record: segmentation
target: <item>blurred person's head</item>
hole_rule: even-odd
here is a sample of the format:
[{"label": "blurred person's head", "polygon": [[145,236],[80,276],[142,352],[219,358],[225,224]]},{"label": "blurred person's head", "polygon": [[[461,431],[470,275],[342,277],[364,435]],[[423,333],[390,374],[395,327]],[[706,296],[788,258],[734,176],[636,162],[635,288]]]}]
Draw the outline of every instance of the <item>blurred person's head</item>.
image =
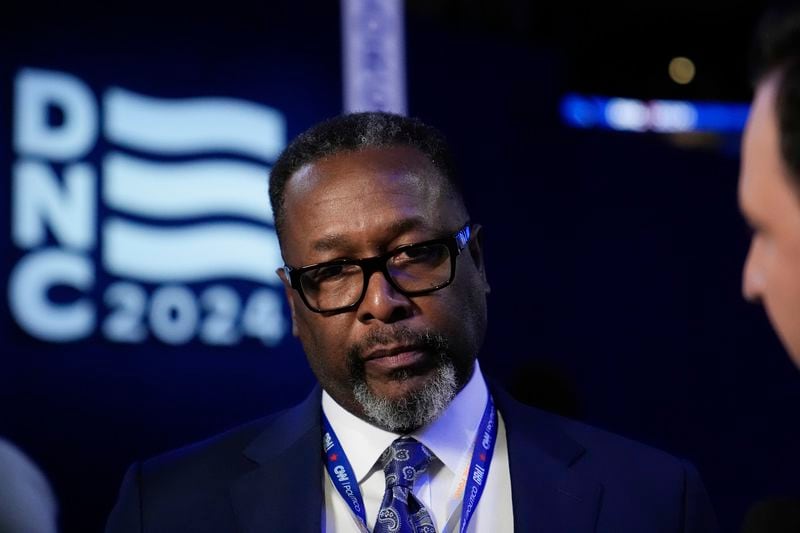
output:
[{"label": "blurred person's head", "polygon": [[743,274],[743,293],[748,300],[761,302],[779,336],[796,364],[800,367],[800,9],[770,13],[763,21],[758,31],[754,55],[754,73],[755,97],[744,134],[741,170],[739,184],[739,199],[741,210],[754,231]]}]

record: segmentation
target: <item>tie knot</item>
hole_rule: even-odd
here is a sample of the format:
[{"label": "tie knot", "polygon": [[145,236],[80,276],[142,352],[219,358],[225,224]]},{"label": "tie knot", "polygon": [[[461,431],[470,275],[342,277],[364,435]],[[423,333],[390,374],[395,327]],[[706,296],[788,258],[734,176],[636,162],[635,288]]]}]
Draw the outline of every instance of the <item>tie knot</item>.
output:
[{"label": "tie knot", "polygon": [[421,443],[410,437],[403,437],[396,440],[385,450],[380,459],[385,475],[387,488],[398,486],[411,488],[419,475],[425,472],[433,456],[431,452]]}]

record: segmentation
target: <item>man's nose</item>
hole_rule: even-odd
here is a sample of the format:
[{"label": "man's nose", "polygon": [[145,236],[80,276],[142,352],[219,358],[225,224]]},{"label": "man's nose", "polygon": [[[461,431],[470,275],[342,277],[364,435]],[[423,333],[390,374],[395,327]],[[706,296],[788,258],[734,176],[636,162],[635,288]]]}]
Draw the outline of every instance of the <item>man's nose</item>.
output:
[{"label": "man's nose", "polygon": [[742,276],[742,294],[745,299],[752,302],[756,302],[760,299],[764,289],[764,277],[759,256],[758,243],[754,237],[750,247],[744,265]]},{"label": "man's nose", "polygon": [[367,285],[364,297],[358,308],[358,317],[360,321],[365,322],[376,320],[388,323],[397,321],[411,316],[413,304],[409,298],[393,287],[383,272],[377,271],[371,274],[367,280]]}]

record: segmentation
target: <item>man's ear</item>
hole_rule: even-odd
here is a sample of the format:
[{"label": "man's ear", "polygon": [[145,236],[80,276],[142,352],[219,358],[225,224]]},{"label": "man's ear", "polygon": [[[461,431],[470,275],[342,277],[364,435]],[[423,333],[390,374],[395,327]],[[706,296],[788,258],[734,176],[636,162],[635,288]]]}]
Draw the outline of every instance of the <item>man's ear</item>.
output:
[{"label": "man's ear", "polygon": [[286,299],[290,310],[291,321],[292,325],[292,333],[294,337],[299,337],[296,317],[294,297],[295,293],[294,289],[292,289],[290,282],[286,276],[285,272],[282,268],[278,268],[276,271],[282,282]]},{"label": "man's ear", "polygon": [[482,226],[479,224],[474,224],[471,229],[472,234],[468,246],[470,255],[482,279],[485,291],[487,294],[491,292],[486,273],[484,259],[484,232]]}]

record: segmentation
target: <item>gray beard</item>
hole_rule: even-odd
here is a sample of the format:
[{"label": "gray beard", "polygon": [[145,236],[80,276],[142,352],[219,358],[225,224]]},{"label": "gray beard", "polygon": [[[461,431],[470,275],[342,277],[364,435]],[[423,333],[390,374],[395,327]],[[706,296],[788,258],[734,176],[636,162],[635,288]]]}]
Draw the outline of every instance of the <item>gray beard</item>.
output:
[{"label": "gray beard", "polygon": [[364,380],[359,380],[354,383],[353,388],[355,400],[361,407],[365,416],[376,425],[393,432],[404,433],[421,427],[435,420],[445,409],[455,396],[458,390],[458,385],[455,366],[452,361],[443,359],[437,365],[431,378],[420,390],[400,399],[392,400],[377,396],[370,390]]}]

